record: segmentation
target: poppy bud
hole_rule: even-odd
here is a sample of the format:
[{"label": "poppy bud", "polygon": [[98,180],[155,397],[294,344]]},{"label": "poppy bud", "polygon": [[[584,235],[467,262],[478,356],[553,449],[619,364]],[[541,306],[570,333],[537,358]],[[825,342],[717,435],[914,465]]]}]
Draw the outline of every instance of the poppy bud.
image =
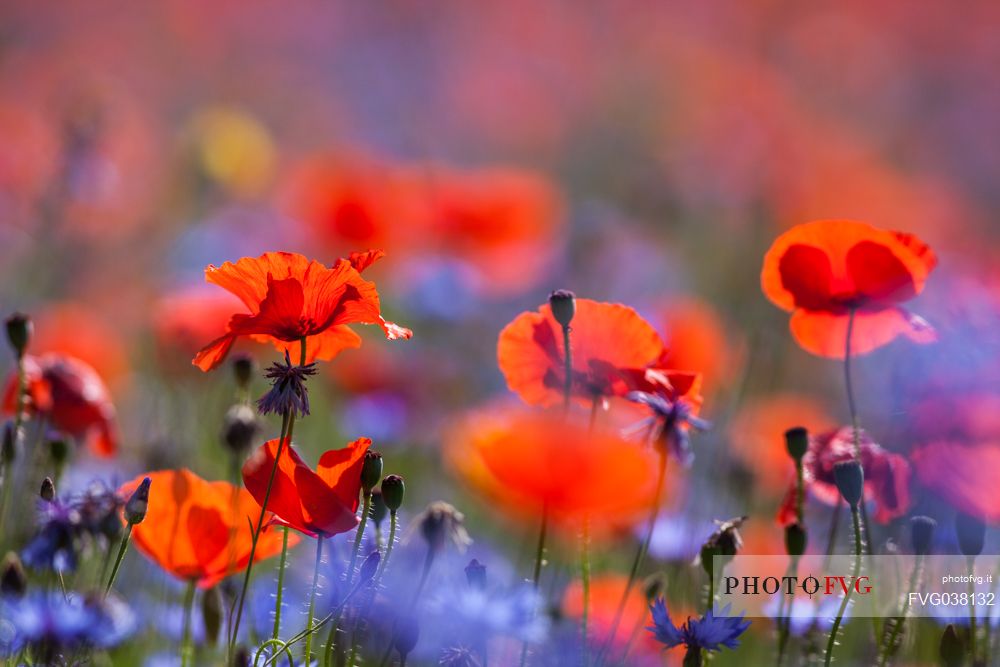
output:
[{"label": "poppy bud", "polygon": [[379,482],[382,476],[383,464],[382,457],[380,453],[369,450],[365,453],[361,475],[361,482],[363,493],[366,495],[370,494],[372,490]]},{"label": "poppy bud", "polygon": [[252,357],[246,354],[237,354],[232,360],[232,368],[237,387],[245,391],[248,387],[255,369],[255,363]]},{"label": "poppy bud", "polygon": [[70,444],[61,434],[57,434],[48,438],[48,446],[51,458],[58,471],[68,459],[70,451]]},{"label": "poppy bud", "polygon": [[132,525],[141,523],[145,518],[148,508],[149,492],[151,484],[151,477],[145,477],[127,501],[124,508],[124,516],[127,522]]},{"label": "poppy bud", "polygon": [[575,294],[568,290],[559,289],[550,293],[549,298],[550,309],[555,320],[564,328],[568,328],[575,315]]},{"label": "poppy bud", "polygon": [[398,475],[388,475],[382,480],[381,487],[382,496],[385,503],[391,513],[395,513],[400,507],[403,501],[405,487],[403,478]]},{"label": "poppy bud", "polygon": [[472,559],[464,569],[469,586],[478,590],[484,590],[486,587],[486,567],[480,563],[477,559]]},{"label": "poppy bud", "polygon": [[204,623],[205,637],[210,644],[214,644],[217,640],[221,628],[222,614],[222,603],[221,594],[216,586],[203,592],[202,597],[202,614]]},{"label": "poppy bud", "polygon": [[785,432],[785,436],[786,448],[790,457],[796,461],[801,460],[808,450],[808,431],[803,427],[794,427]]},{"label": "poppy bud", "polygon": [[643,583],[643,592],[646,599],[650,604],[658,598],[663,596],[667,584],[666,577],[660,573],[654,573],[646,578]]},{"label": "poppy bud", "polygon": [[939,649],[942,667],[960,667],[964,661],[964,657],[966,652],[964,642],[958,634],[951,623],[945,629],[940,642]]},{"label": "poppy bud", "polygon": [[19,313],[14,313],[6,319],[6,328],[8,340],[17,357],[19,358],[23,357],[33,331],[33,325],[31,319],[26,315]]},{"label": "poppy bud", "polygon": [[931,550],[934,531],[937,525],[935,520],[926,516],[915,516],[911,518],[911,540],[915,554],[923,556],[929,554]]},{"label": "poppy bud", "polygon": [[982,553],[985,537],[985,523],[980,518],[960,512],[956,515],[955,524],[956,533],[960,549],[963,554],[967,556],[976,556]]},{"label": "poppy bud", "polygon": [[416,618],[409,615],[399,618],[393,638],[393,646],[400,655],[404,665],[406,656],[411,652],[416,645],[419,638],[419,627]]},{"label": "poppy bud", "polygon": [[365,559],[360,566],[359,571],[359,576],[357,584],[359,586],[363,585],[375,577],[381,558],[379,551],[376,550],[371,552]]},{"label": "poppy bud", "polygon": [[834,464],[834,480],[841,495],[852,508],[857,508],[863,494],[864,476],[862,465],[856,460],[847,460]]},{"label": "poppy bud", "polygon": [[786,552],[792,556],[800,556],[804,554],[808,542],[806,529],[798,523],[792,523],[785,528],[785,540]]},{"label": "poppy bud", "polygon": [[388,514],[388,508],[385,503],[381,489],[373,489],[371,493],[371,517],[376,527],[380,526]]},{"label": "poppy bud", "polygon": [[14,426],[12,422],[8,421],[4,426],[2,446],[2,451],[0,451],[0,461],[5,465],[12,463],[16,457],[16,442]]},{"label": "poppy bud", "polygon": [[3,561],[3,563],[0,567],[0,596],[19,598],[24,596],[27,590],[27,577],[20,559],[15,552],[8,552]]},{"label": "poppy bud", "polygon": [[45,477],[41,483],[39,495],[45,501],[50,502],[55,499],[56,492],[53,480],[49,477]]},{"label": "poppy bud", "polygon": [[249,449],[260,428],[259,421],[255,412],[250,406],[243,404],[236,404],[228,409],[224,418],[222,437],[225,445],[235,454],[241,454]]}]

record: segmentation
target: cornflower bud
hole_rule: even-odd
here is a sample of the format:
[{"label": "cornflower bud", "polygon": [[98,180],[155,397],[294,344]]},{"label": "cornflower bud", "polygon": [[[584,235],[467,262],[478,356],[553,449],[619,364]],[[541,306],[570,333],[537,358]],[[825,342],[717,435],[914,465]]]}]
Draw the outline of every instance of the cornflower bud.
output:
[{"label": "cornflower bud", "polygon": [[932,545],[933,535],[937,524],[935,520],[926,516],[915,516],[911,518],[911,540],[915,553],[922,556],[930,553]]},{"label": "cornflower bud", "polygon": [[801,460],[808,450],[808,431],[803,427],[794,427],[785,432],[786,449],[790,457],[796,461]]},{"label": "cornflower bud", "polygon": [[148,503],[151,481],[151,477],[145,477],[127,501],[124,508],[124,516],[127,522],[132,525],[141,523],[145,518],[148,508]]},{"label": "cornflower bud", "polygon": [[238,354],[233,357],[232,362],[232,367],[235,380],[239,389],[246,390],[249,386],[256,365],[252,357],[246,354]]},{"label": "cornflower bud", "polygon": [[18,359],[23,357],[33,332],[33,325],[31,320],[28,316],[21,313],[15,313],[6,318],[6,330],[8,340]]},{"label": "cornflower bud", "polygon": [[862,465],[856,460],[847,460],[834,464],[834,479],[837,487],[842,497],[853,509],[857,508],[863,496],[864,476]]},{"label": "cornflower bud", "polygon": [[549,298],[550,308],[554,318],[562,327],[568,328],[575,315],[575,294],[568,290],[559,289],[550,293]]},{"label": "cornflower bud", "polygon": [[479,590],[484,590],[486,587],[486,567],[476,559],[472,559],[464,569],[469,587]]},{"label": "cornflower bud", "polygon": [[8,552],[0,566],[0,596],[19,598],[24,596],[27,590],[28,583],[26,574],[20,559],[15,552]]},{"label": "cornflower bud", "polygon": [[403,477],[392,474],[387,476],[382,480],[381,487],[382,496],[385,503],[391,513],[395,513],[401,506],[403,501],[405,487]]},{"label": "cornflower bud", "polygon": [[415,520],[430,550],[436,552],[443,548],[446,542],[450,542],[462,551],[471,541],[464,527],[464,515],[450,504],[442,501],[437,501],[430,504]]},{"label": "cornflower bud", "polygon": [[235,404],[228,409],[224,418],[222,437],[224,443],[234,454],[240,454],[248,450],[252,444],[254,438],[260,430],[260,422],[255,412],[250,406],[243,404]]},{"label": "cornflower bud", "polygon": [[367,495],[371,494],[372,490],[379,482],[382,475],[383,465],[382,454],[370,450],[365,453],[361,475],[361,482],[363,493]]},{"label": "cornflower bud", "polygon": [[405,659],[416,645],[419,638],[419,626],[415,617],[407,615],[399,618],[393,638],[393,646],[401,656],[402,664],[405,664]]},{"label": "cornflower bud", "polygon": [[381,558],[379,551],[375,550],[370,553],[361,564],[359,570],[359,577],[357,583],[358,586],[363,585],[375,577]]},{"label": "cornflower bud", "polygon": [[45,477],[41,483],[39,495],[45,501],[50,502],[54,500],[56,492],[53,480],[49,477]]},{"label": "cornflower bud", "polygon": [[976,556],[980,555],[984,547],[985,535],[985,524],[981,518],[966,514],[961,512],[956,515],[955,524],[956,533],[960,549],[965,556]]}]

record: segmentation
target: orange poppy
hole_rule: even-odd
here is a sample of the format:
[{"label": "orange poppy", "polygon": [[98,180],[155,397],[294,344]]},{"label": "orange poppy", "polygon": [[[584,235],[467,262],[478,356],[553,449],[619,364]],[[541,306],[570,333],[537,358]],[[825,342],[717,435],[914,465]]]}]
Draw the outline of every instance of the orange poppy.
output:
[{"label": "orange poppy", "polygon": [[594,525],[626,523],[648,508],[652,496],[657,466],[652,449],[603,430],[590,430],[586,426],[553,414],[519,409],[473,421],[461,441],[450,453],[451,462],[478,488],[501,506],[523,517],[536,516],[546,507],[556,523],[572,523],[589,515]]},{"label": "orange poppy", "polygon": [[[171,575],[184,580],[194,580],[202,588],[210,588],[229,575],[243,570],[248,565],[252,544],[251,522],[256,522],[261,508],[248,492],[224,481],[208,482],[186,469],[153,472],[140,475],[120,488],[119,495],[128,498],[146,476],[151,479],[148,507],[144,521],[134,526],[132,536],[137,548]],[[278,554],[282,547],[282,535],[265,527],[260,535],[254,556],[255,562]],[[289,545],[296,544],[298,537],[290,534]]]},{"label": "orange poppy", "polygon": [[[287,446],[281,456],[267,508],[273,512],[275,521],[311,536],[331,536],[354,529],[360,520],[356,516],[361,488],[361,475],[365,454],[371,446],[371,439],[360,438],[341,449],[328,451],[322,455],[315,472],[306,465],[293,447]],[[274,438],[260,446],[248,459],[243,467],[243,478],[246,488],[257,502],[263,502],[280,441]]]},{"label": "orange poppy", "polygon": [[206,280],[222,287],[238,297],[251,312],[232,315],[226,333],[210,343],[195,356],[193,363],[205,371],[213,369],[223,361],[238,337],[245,336],[274,343],[282,352],[296,347],[300,339],[309,338],[307,362],[318,359],[329,360],[344,349],[361,346],[361,338],[346,325],[352,323],[378,324],[388,339],[411,338],[411,331],[381,318],[379,297],[374,283],[363,279],[359,273],[383,255],[382,251],[374,250],[361,253],[352,253],[348,259],[339,259],[331,268],[296,253],[268,252],[256,258],[243,258],[235,263],[226,262],[221,267],[209,266],[206,270]]},{"label": "orange poppy", "polygon": [[[664,350],[663,342],[655,329],[632,309],[627,306],[578,298],[571,329],[572,394],[579,400],[589,405],[595,400],[624,395],[635,388],[631,382],[637,369],[644,369],[658,360]],[[553,317],[549,304],[544,304],[535,312],[525,312],[519,315],[500,332],[498,344],[498,362],[509,388],[529,404],[544,406],[556,405],[563,401],[565,371],[562,327]]]},{"label": "orange poppy", "polygon": [[720,316],[710,304],[695,298],[681,298],[670,302],[664,310],[664,340],[666,348],[662,365],[669,368],[697,369],[712,393],[735,377],[742,363],[742,350],[730,342],[725,324]]},{"label": "orange poppy", "polygon": [[[77,358],[57,353],[49,353],[39,356],[26,355],[24,359],[24,369],[27,392],[25,405],[29,412],[44,417],[50,425],[86,444],[99,456],[110,457],[117,451],[118,436],[115,424],[115,410],[108,389],[98,373],[88,364]],[[13,373],[7,380],[3,395],[3,411],[13,414],[17,405],[17,376]]]},{"label": "orange poppy", "polygon": [[936,338],[934,330],[926,321],[898,305],[920,294],[937,258],[928,246],[912,234],[878,229],[865,223],[847,220],[822,220],[799,225],[781,235],[765,255],[761,278],[762,288],[766,296],[779,307],[792,313],[790,327],[797,342],[810,353],[833,358],[844,358],[850,312],[854,312],[851,354],[865,354],[903,335],[918,343],[933,342]]}]

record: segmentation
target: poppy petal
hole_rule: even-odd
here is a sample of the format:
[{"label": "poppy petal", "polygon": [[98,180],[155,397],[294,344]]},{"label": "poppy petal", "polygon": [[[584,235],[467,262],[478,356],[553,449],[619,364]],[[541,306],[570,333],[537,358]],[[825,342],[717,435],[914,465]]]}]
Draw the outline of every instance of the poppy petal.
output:
[{"label": "poppy petal", "polygon": [[206,372],[215,368],[225,359],[235,342],[236,336],[229,332],[213,341],[199,351],[193,359],[191,363]]},{"label": "poppy petal", "polygon": [[781,257],[779,263],[779,272],[782,289],[791,294],[795,307],[815,310],[822,310],[833,306],[833,285],[834,281],[830,259],[823,250],[807,245],[796,244],[789,247]]},{"label": "poppy petal", "polygon": [[352,513],[356,511],[359,503],[358,499],[361,488],[361,471],[364,464],[364,458],[372,443],[371,439],[362,437],[340,449],[327,451],[321,456],[317,468],[317,474],[328,487],[332,488],[342,504],[351,509]]},{"label": "poppy petal", "polygon": [[[916,343],[924,344],[936,341],[935,331],[926,321],[900,308],[889,308],[872,312],[856,311],[851,340],[851,356],[866,354],[892,341],[902,334]],[[790,319],[790,329],[798,344],[810,353],[830,358],[844,359],[849,315],[796,310]]]},{"label": "poppy petal", "polygon": [[[296,528],[308,529],[296,485],[296,479],[301,469],[313,474],[303,462],[293,447],[288,444],[283,448],[266,507],[281,522]],[[279,439],[272,439],[259,447],[245,462],[242,471],[243,480],[246,488],[258,504],[263,504],[278,448]]]},{"label": "poppy petal", "polygon": [[[892,251],[889,247],[870,241],[862,241],[850,249],[846,257],[847,269],[854,284],[855,290],[866,299],[879,302],[905,301],[916,295],[916,287],[907,267]],[[801,307],[810,307],[800,303]]]}]

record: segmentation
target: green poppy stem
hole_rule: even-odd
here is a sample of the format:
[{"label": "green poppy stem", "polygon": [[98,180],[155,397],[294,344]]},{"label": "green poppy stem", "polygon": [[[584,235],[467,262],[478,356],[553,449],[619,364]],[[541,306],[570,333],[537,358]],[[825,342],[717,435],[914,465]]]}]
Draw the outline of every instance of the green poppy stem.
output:
[{"label": "green poppy stem", "polygon": [[[828,667],[831,663],[833,650],[836,643],[836,638],[854,588],[853,584],[848,589],[842,601],[830,632],[825,654],[824,667]],[[860,514],[856,506],[851,506],[855,543],[855,559],[852,574],[852,582],[856,582],[860,572],[862,551],[862,535]]]},{"label": "green poppy stem", "polygon": [[280,626],[282,609],[283,589],[284,578],[287,560],[287,553],[289,528],[283,525],[282,529],[283,533],[282,548],[279,563],[273,631],[272,632],[272,639],[278,639],[280,632]]},{"label": "green poppy stem", "polygon": [[181,661],[181,667],[186,667],[191,664],[193,656],[193,646],[191,636],[191,627],[192,611],[195,594],[195,581],[191,580],[188,584],[186,591],[183,606],[184,612],[182,639],[180,651]]},{"label": "green poppy stem", "polygon": [[[317,539],[316,555],[308,611],[306,628],[311,627],[314,619],[316,594],[317,594],[318,582],[322,560],[323,538],[321,534]],[[312,633],[306,637],[306,642],[304,650],[304,663],[308,666],[311,662]]]},{"label": "green poppy stem", "polygon": [[130,538],[133,527],[133,523],[128,523],[122,536],[116,558],[109,578],[104,591],[104,598],[110,593],[119,571],[130,542]]}]

